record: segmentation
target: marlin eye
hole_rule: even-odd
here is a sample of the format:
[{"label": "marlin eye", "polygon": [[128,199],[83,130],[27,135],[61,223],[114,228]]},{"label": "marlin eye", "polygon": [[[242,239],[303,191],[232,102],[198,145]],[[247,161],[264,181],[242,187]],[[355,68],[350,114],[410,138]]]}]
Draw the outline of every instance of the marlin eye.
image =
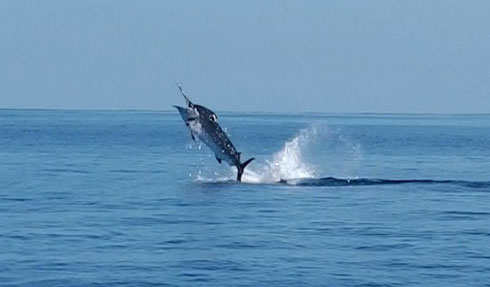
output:
[{"label": "marlin eye", "polygon": [[192,103],[189,103],[188,106],[190,108],[192,108]]}]

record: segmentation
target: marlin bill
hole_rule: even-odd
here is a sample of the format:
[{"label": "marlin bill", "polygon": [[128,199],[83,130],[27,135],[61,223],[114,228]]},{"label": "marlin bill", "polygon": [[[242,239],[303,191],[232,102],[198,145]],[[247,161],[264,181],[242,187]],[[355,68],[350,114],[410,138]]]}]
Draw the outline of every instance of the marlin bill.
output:
[{"label": "marlin bill", "polygon": [[186,107],[174,106],[179,112],[186,125],[189,129],[193,140],[195,141],[197,137],[209,147],[214,153],[216,159],[220,164],[224,160],[231,166],[235,166],[237,169],[237,181],[240,182],[245,168],[254,158],[251,158],[242,163],[240,157],[241,153],[237,151],[231,141],[218,123],[218,117],[213,111],[203,106],[192,103],[184,93],[180,85],[177,85],[186,102]]}]

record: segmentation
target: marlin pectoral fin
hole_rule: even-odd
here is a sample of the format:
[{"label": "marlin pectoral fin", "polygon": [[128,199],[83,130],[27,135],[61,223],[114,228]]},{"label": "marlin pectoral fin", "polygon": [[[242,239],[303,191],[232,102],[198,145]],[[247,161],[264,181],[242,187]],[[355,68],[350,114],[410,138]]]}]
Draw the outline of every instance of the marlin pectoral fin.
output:
[{"label": "marlin pectoral fin", "polygon": [[198,118],[187,118],[187,120],[185,122],[186,126],[188,126],[189,127],[191,122],[197,119]]},{"label": "marlin pectoral fin", "polygon": [[195,136],[191,133],[192,140],[195,142],[196,141]]},{"label": "marlin pectoral fin", "polygon": [[215,157],[219,164],[221,164],[222,160],[216,156]]}]

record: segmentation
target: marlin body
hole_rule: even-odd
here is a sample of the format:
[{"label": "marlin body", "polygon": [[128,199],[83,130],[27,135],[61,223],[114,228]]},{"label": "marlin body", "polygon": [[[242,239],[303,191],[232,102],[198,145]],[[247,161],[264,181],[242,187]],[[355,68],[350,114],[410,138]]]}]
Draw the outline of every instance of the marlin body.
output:
[{"label": "marlin body", "polygon": [[180,91],[186,101],[186,108],[177,106],[174,106],[179,112],[186,125],[190,129],[191,136],[194,141],[196,136],[210,148],[214,153],[216,160],[221,164],[222,160],[226,162],[231,166],[235,166],[238,170],[237,177],[237,181],[241,182],[242,175],[245,168],[254,158],[249,159],[242,164],[240,160],[240,152],[238,152],[226,134],[222,129],[218,123],[218,117],[214,112],[203,106],[192,103],[183,92],[182,88],[178,85]]}]

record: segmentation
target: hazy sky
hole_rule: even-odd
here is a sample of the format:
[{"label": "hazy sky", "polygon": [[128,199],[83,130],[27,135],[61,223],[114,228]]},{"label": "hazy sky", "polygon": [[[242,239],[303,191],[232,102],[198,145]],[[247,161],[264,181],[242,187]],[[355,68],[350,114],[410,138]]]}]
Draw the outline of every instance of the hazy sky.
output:
[{"label": "hazy sky", "polygon": [[191,99],[216,111],[327,112],[422,112],[457,113],[490,112],[490,0],[352,1],[136,1],[40,1],[0,0],[0,108],[142,109],[168,110],[183,101],[173,81],[179,80]]}]

